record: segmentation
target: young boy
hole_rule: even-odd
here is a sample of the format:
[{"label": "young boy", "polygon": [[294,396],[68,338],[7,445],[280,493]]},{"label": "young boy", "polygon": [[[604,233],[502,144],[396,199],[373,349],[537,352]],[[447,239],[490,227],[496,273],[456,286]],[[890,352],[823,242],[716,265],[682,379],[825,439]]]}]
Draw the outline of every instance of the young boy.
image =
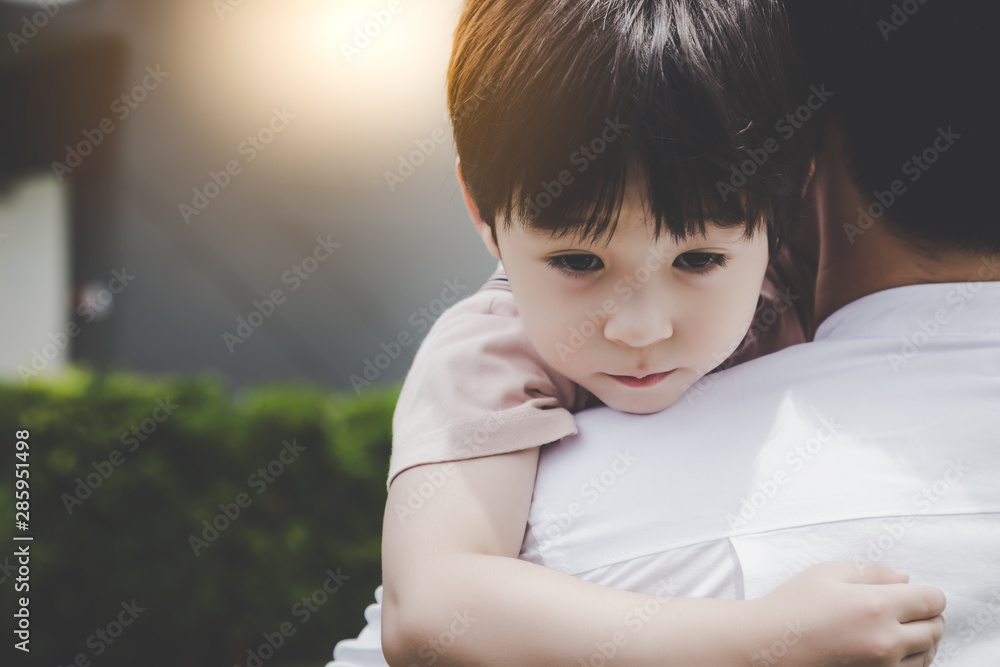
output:
[{"label": "young boy", "polygon": [[[383,541],[385,595],[382,645],[390,664],[579,664],[620,629],[624,615],[651,599],[640,592],[614,591],[518,559],[539,447],[576,431],[572,412],[601,402],[624,412],[651,413],[667,408],[712,369],[752,358],[773,348],[809,339],[812,328],[807,293],[809,262],[783,246],[795,220],[809,165],[808,127],[781,122],[796,105],[782,11],[773,1],[532,0],[472,0],[457,27],[448,88],[464,195],[477,228],[503,269],[481,291],[457,304],[437,321],[419,350],[397,406]],[[759,649],[781,639],[787,623],[804,616],[812,619],[811,631],[787,646],[786,664],[924,664],[934,650],[936,625],[904,622],[936,617],[944,607],[939,591],[927,587],[886,585],[904,583],[907,577],[873,565],[865,574],[830,564],[809,569],[758,601],[672,599],[641,633],[616,646],[615,664],[745,665]],[[746,335],[756,312],[755,334]]]}]

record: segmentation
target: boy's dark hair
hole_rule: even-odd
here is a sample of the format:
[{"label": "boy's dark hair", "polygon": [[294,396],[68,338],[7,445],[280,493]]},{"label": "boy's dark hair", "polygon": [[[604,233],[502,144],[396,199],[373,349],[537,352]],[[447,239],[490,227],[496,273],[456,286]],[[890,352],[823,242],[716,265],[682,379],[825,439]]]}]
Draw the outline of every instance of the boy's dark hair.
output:
[{"label": "boy's dark hair", "polygon": [[[997,3],[962,0],[838,0],[834,2],[791,2],[787,8],[793,39],[812,77],[823,80],[835,92],[828,109],[846,134],[850,174],[878,217],[868,215],[915,249],[933,257],[944,251],[1000,252],[1000,227],[996,213],[997,136],[995,86]],[[870,224],[869,219],[859,216],[859,223]]]},{"label": "boy's dark hair", "polygon": [[498,217],[510,222],[515,214],[533,227],[595,239],[613,232],[629,179],[641,179],[657,237],[665,226],[676,239],[703,230],[706,219],[728,226],[744,225],[748,236],[765,224],[773,250],[797,223],[800,196],[811,156],[809,123],[779,133],[782,121],[808,94],[790,70],[791,50],[783,9],[776,0],[468,0],[458,24],[448,75],[448,101],[463,178],[483,220],[496,232]]}]

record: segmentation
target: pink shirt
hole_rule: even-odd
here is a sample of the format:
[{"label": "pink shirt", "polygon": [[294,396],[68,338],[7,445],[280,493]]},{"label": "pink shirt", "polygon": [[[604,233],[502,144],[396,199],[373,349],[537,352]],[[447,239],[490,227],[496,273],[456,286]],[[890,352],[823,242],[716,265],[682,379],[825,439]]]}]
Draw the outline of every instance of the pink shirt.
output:
[{"label": "pink shirt", "polygon": [[[528,339],[501,266],[477,292],[452,306],[434,323],[419,348],[403,386],[393,417],[393,441],[387,485],[402,471],[413,466],[487,456],[540,446],[578,432],[573,413],[601,404],[597,398],[551,368],[539,356]],[[716,370],[720,370],[811,339],[814,333],[813,308],[815,269],[803,256],[786,246],[768,266],[754,320],[742,344]]]}]

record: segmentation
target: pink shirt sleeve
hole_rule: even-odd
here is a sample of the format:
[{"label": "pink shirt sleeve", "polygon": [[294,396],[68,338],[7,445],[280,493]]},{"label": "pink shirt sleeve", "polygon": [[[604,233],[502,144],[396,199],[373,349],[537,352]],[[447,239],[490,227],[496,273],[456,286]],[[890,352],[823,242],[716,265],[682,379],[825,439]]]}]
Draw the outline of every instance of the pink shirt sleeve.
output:
[{"label": "pink shirt sleeve", "polygon": [[577,432],[573,413],[593,401],[592,395],[552,369],[537,354],[524,332],[511,292],[498,289],[483,289],[452,306],[435,322],[421,344],[401,391],[393,418],[393,439],[387,485],[403,470],[416,465],[467,459],[505,453],[546,444]]}]

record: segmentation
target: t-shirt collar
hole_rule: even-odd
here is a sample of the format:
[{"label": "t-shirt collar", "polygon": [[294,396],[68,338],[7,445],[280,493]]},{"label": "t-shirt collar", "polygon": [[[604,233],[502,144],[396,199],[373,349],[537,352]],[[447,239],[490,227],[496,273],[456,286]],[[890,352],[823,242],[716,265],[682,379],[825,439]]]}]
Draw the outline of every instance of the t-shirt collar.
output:
[{"label": "t-shirt collar", "polygon": [[949,336],[1000,334],[1000,281],[973,281],[956,283],[927,283],[890,288],[867,295],[845,305],[827,317],[818,327],[814,340],[827,340],[911,336],[917,331],[936,332]]}]

